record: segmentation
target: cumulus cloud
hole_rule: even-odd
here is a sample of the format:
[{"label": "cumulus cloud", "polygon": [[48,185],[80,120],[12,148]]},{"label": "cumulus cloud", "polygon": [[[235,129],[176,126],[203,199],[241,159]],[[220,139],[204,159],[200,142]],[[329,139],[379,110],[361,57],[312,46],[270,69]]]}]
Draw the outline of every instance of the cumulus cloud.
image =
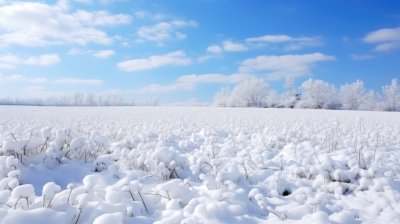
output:
[{"label": "cumulus cloud", "polygon": [[139,10],[141,11],[136,11],[134,14],[136,18],[145,19],[160,20],[165,18],[165,15],[164,15],[160,13],[153,13],[143,10]]},{"label": "cumulus cloud", "polygon": [[229,52],[239,52],[248,50],[247,46],[243,45],[245,44],[238,43],[228,40],[227,40],[223,42],[223,47],[224,51]]},{"label": "cumulus cloud", "polygon": [[114,40],[107,33],[99,29],[98,26],[112,26],[130,23],[131,16],[120,14],[114,15],[104,11],[98,11],[92,12],[80,10],[72,12],[67,1],[59,1],[54,5],[48,4],[41,2],[28,2],[16,1],[0,7],[0,30],[2,31],[0,35],[0,41],[1,45],[7,45],[14,44],[33,47],[53,45],[66,43],[84,45],[88,43],[105,44],[109,44]]},{"label": "cumulus cloud", "polygon": [[196,75],[198,74],[187,75],[181,76],[172,83],[163,85],[161,84],[151,84],[147,86],[137,89],[136,92],[141,93],[162,93],[179,91],[186,90],[191,90],[195,89],[197,85],[202,84],[213,84],[211,83],[220,84],[233,84],[238,83],[244,80],[250,76],[246,74],[233,74],[229,75],[214,73],[211,74],[204,74]]},{"label": "cumulus cloud", "polygon": [[73,16],[79,20],[82,24],[90,26],[114,26],[119,25],[130,24],[132,19],[133,18],[129,15],[123,14],[110,14],[109,12],[105,11],[99,11],[91,12],[83,10],[77,10],[77,11],[73,13]]},{"label": "cumulus cloud", "polygon": [[208,46],[206,50],[209,53],[215,54],[219,54],[223,52],[223,50],[219,45],[215,44]]},{"label": "cumulus cloud", "polygon": [[121,70],[129,72],[137,72],[139,71],[155,69],[161,67],[171,65],[179,66],[180,65],[187,65],[191,63],[191,59],[187,57],[184,51],[176,51],[163,55],[154,55],[147,58],[141,58],[128,60],[117,63],[117,67]]},{"label": "cumulus cloud", "polygon": [[0,56],[0,68],[6,68],[10,69],[14,68],[18,65],[29,65],[42,66],[46,66],[56,64],[60,62],[60,57],[56,54],[41,54],[43,55],[36,56],[32,56],[24,58],[23,57],[19,57],[15,55],[4,55]]},{"label": "cumulus cloud", "polygon": [[171,40],[177,40],[184,39],[186,38],[186,34],[176,31],[179,29],[187,27],[195,27],[197,26],[197,22],[192,20],[171,20],[173,21],[165,22],[161,22],[151,26],[143,26],[138,29],[137,34],[142,40],[144,40],[156,42],[160,43],[164,41]]},{"label": "cumulus cloud", "polygon": [[114,55],[116,53],[112,50],[99,50],[101,51],[94,52],[93,55],[94,56],[98,58],[108,58]]},{"label": "cumulus cloud", "polygon": [[[247,51],[249,48],[245,43],[235,42],[231,40],[224,40],[221,45],[215,44],[210,45],[206,48],[206,52],[212,54],[217,55],[215,54],[220,54],[224,52],[240,52]],[[210,58],[209,56],[206,56],[205,59]]]},{"label": "cumulus cloud", "polygon": [[45,83],[47,82],[47,78],[34,78],[18,74],[8,75],[10,76],[1,75],[0,73],[0,83],[11,82],[16,82],[21,83],[21,82],[38,84],[41,83]]},{"label": "cumulus cloud", "polygon": [[271,55],[264,55],[253,58],[247,59],[241,62],[239,69],[240,72],[249,73],[263,73],[267,74],[267,80],[279,80],[284,79],[289,76],[300,76],[309,74],[312,66],[319,62],[332,60],[336,59],[333,56],[325,55],[321,53],[312,53],[310,54],[286,55],[279,56]]},{"label": "cumulus cloud", "polygon": [[59,79],[53,82],[56,84],[64,84],[81,85],[99,85],[103,84],[103,80],[95,79],[85,79],[67,78],[61,78],[63,79]]},{"label": "cumulus cloud", "polygon": [[362,39],[365,43],[374,44],[375,44],[374,51],[379,52],[386,52],[391,51],[395,49],[400,48],[400,27],[396,27],[398,28],[384,28],[373,31],[369,33]]}]

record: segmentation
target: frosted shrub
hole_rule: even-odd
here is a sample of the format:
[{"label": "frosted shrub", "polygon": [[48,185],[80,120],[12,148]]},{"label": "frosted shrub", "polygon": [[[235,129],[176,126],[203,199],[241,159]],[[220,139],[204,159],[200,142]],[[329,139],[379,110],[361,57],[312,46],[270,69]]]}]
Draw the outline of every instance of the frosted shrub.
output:
[{"label": "frosted shrub", "polygon": [[107,152],[110,146],[110,142],[108,138],[105,136],[100,135],[100,133],[96,131],[91,133],[90,142],[93,148],[95,148],[95,152],[98,153],[102,153]]},{"label": "frosted shrub", "polygon": [[21,177],[21,171],[19,170],[12,170],[14,171],[10,171],[7,175],[9,178],[13,178],[19,180]]},{"label": "frosted shrub", "polygon": [[77,137],[73,139],[72,140],[70,144],[69,149],[65,156],[68,157],[69,153],[72,157],[79,159],[83,159],[85,162],[85,163],[91,158],[90,151],[90,145],[86,143],[86,138],[84,137]]},{"label": "frosted shrub", "polygon": [[46,156],[43,160],[43,162],[48,168],[52,168],[57,166],[61,164],[62,157],[62,153],[58,148],[54,146],[50,146],[46,151]]},{"label": "frosted shrub", "polygon": [[23,147],[22,143],[16,140],[8,139],[10,140],[3,140],[2,149],[2,151],[8,155],[12,155],[18,158],[20,158],[22,154],[22,147]]},{"label": "frosted shrub", "polygon": [[184,178],[185,174],[185,170],[188,168],[187,163],[188,165],[187,159],[179,155],[174,151],[170,148],[165,147],[161,147],[154,152],[151,156],[151,161],[147,159],[149,165],[154,173],[165,180],[176,178]]},{"label": "frosted shrub", "polygon": [[51,204],[56,194],[60,192],[61,191],[61,187],[53,182],[47,182],[43,187],[42,193],[43,207],[51,207]]},{"label": "frosted shrub", "polygon": [[164,183],[157,186],[157,189],[162,197],[162,199],[175,200],[178,205],[179,203],[179,207],[183,207],[193,198],[197,196],[196,193],[191,190],[189,185],[178,179],[174,179]]},{"label": "frosted shrub", "polygon": [[115,162],[115,160],[111,154],[105,154],[107,155],[102,155],[98,156],[95,162],[96,166],[95,168],[95,172],[101,172],[108,169],[109,166]]},{"label": "frosted shrub", "polygon": [[143,207],[147,214],[150,214],[149,209],[144,198],[142,193],[141,192],[141,186],[139,182],[137,181],[131,181],[128,185],[124,186],[122,190],[128,193],[130,196],[133,202],[137,201],[141,201]]},{"label": "frosted shrub", "polygon": [[16,209],[18,205],[19,206],[22,208],[28,208],[34,201],[35,195],[33,186],[29,184],[24,184],[26,185],[21,185],[14,188],[11,193],[11,198],[9,198],[13,201],[14,205],[14,209]]},{"label": "frosted shrub", "polygon": [[41,153],[42,151],[47,149],[49,145],[50,141],[51,143],[52,137],[51,128],[47,127],[44,127],[46,128],[42,128],[39,133],[39,130],[36,134],[36,138],[38,142],[41,142],[41,146],[38,147],[37,152],[37,153]]}]

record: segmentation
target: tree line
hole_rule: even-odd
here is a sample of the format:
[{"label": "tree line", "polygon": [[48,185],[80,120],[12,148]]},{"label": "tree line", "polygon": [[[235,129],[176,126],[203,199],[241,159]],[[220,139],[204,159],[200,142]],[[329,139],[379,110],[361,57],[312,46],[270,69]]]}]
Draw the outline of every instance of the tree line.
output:
[{"label": "tree line", "polygon": [[[393,79],[390,84],[384,85],[380,91],[377,92],[365,89],[363,81],[357,80],[352,83],[342,85],[338,87],[325,81],[317,79],[309,79],[303,82],[298,89],[294,86],[294,77],[288,77],[284,83],[285,91],[280,94],[273,89],[269,88],[267,83],[262,78],[252,77],[241,82],[232,88],[226,87],[221,88],[214,96],[213,103],[214,106],[228,107],[258,107],[281,108],[302,108],[325,109],[366,110],[400,111],[400,88],[397,79]],[[4,98],[0,99],[0,105],[24,105],[47,106],[156,106],[160,104],[158,98],[152,98],[139,101],[132,100],[128,103],[121,94],[117,93],[98,94],[88,93],[72,93],[74,94],[52,96],[41,98]]]},{"label": "tree line", "polygon": [[45,106],[155,106],[159,105],[159,100],[156,98],[152,98],[138,101],[134,100],[127,102],[121,94],[117,93],[98,94],[88,93],[79,93],[75,93],[67,95],[52,96],[41,98],[6,98],[0,99],[0,105],[22,105]]},{"label": "tree line", "polygon": [[296,89],[294,85],[294,77],[288,77],[284,84],[286,91],[279,95],[275,90],[267,88],[268,86],[262,78],[251,77],[238,84],[231,89],[227,87],[222,88],[215,94],[213,102],[215,106],[230,107],[260,107],[283,108],[302,108],[325,109],[365,110],[400,111],[400,88],[397,79],[393,79],[390,84],[383,86],[381,92],[375,92],[364,87],[363,81],[357,80],[352,83],[343,85],[338,87],[325,81],[317,79],[309,79],[303,82],[300,87]]}]

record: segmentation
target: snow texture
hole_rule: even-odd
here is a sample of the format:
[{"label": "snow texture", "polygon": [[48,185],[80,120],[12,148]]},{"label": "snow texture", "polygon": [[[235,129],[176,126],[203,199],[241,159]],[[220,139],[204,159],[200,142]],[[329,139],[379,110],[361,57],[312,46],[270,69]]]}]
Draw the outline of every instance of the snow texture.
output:
[{"label": "snow texture", "polygon": [[[77,223],[81,224],[126,223],[334,223],[400,223],[400,113],[380,112],[279,109],[167,107],[11,107],[0,107],[0,223]],[[353,102],[349,97],[349,107],[360,107],[360,102]]]}]

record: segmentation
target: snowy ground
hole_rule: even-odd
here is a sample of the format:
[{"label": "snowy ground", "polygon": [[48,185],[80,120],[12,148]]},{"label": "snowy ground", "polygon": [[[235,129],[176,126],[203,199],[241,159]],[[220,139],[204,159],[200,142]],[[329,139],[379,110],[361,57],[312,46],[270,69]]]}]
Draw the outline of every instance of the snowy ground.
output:
[{"label": "snowy ground", "polygon": [[400,113],[344,111],[235,108],[134,107],[5,107],[0,107],[0,223],[97,223],[279,223],[400,223]]}]

